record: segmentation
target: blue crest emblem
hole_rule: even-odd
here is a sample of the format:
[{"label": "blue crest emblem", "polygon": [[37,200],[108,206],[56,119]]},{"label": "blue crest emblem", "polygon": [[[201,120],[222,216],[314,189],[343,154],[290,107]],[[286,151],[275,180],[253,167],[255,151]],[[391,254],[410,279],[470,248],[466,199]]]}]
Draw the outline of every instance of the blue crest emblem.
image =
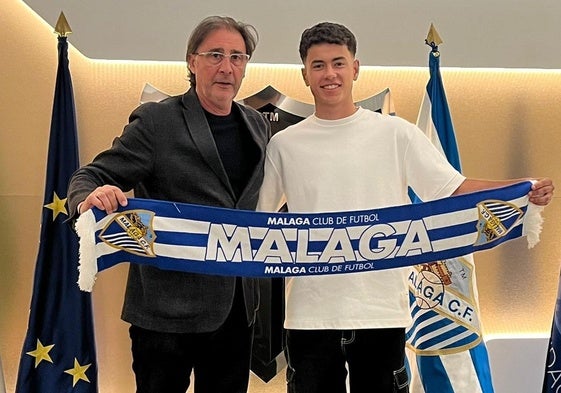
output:
[{"label": "blue crest emblem", "polygon": [[514,205],[500,200],[486,200],[477,204],[479,218],[478,219],[477,227],[478,231],[477,235],[477,239],[474,245],[482,245],[488,243],[505,236],[515,226],[522,220],[524,213],[521,209]]},{"label": "blue crest emblem", "polygon": [[136,255],[148,257],[156,257],[153,247],[156,236],[153,227],[153,219],[156,213],[146,210],[130,210],[118,213],[110,220],[100,232],[99,237],[102,241],[110,246]]}]

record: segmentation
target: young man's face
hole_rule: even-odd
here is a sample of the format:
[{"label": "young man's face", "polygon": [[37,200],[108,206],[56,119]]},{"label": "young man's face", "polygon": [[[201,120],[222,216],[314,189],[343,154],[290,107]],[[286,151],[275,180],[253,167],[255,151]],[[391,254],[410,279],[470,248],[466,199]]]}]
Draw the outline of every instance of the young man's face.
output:
[{"label": "young man's face", "polygon": [[308,50],[302,73],[307,86],[309,86],[314,97],[316,108],[316,113],[327,110],[337,118],[353,114],[347,112],[351,110],[354,111],[354,105],[352,95],[352,88],[353,82],[357,79],[359,70],[359,63],[351,53],[346,45],[322,43],[311,46]]},{"label": "young man's face", "polygon": [[[245,62],[239,65],[232,64],[231,58],[225,57],[218,65],[207,56],[192,54],[189,57],[189,67],[196,79],[196,91],[203,108],[212,113],[219,115],[229,113],[233,99],[237,94],[244,76],[247,63]],[[239,32],[226,29],[219,29],[210,33],[197,49],[197,53],[218,52],[228,55],[235,53],[246,54],[246,47],[243,38]]]}]

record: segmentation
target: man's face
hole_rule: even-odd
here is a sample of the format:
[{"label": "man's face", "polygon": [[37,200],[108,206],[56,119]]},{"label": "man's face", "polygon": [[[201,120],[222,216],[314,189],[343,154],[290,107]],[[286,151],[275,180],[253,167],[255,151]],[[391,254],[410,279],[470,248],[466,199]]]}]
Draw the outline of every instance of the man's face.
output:
[{"label": "man's face", "polygon": [[[192,54],[189,57],[189,67],[196,79],[196,91],[203,108],[212,113],[219,115],[224,115],[230,112],[232,102],[238,91],[245,73],[245,69],[247,62],[237,66],[231,63],[230,58],[226,57],[220,62],[216,64],[210,60],[208,56]],[[246,54],[246,48],[243,38],[239,32],[225,29],[219,29],[210,33],[197,49],[197,53],[214,52],[219,52],[228,55],[235,53]]]},{"label": "man's face", "polygon": [[348,108],[351,104],[353,106],[352,89],[353,82],[358,78],[359,63],[350,52],[346,45],[323,43],[311,46],[308,50],[302,73],[307,86],[309,86],[314,97],[316,107],[316,111],[329,107],[334,110],[340,107]]}]

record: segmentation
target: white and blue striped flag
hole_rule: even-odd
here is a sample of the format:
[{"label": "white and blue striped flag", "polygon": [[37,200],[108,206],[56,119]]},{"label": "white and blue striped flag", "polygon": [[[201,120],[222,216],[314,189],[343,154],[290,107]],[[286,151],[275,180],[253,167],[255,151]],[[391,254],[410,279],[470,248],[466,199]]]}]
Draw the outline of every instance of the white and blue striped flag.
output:
[{"label": "white and blue striped flag", "polygon": [[[411,393],[493,393],[493,388],[487,350],[483,340],[473,255],[469,254],[461,257],[437,261],[413,267],[409,280],[410,294],[410,306],[413,322],[407,332],[408,357],[411,377]],[[456,169],[461,170],[460,159],[453,127],[440,72],[440,59],[438,49],[440,38],[432,25],[426,41],[432,48],[429,58],[430,77],[420,109],[417,124],[426,134]]]}]

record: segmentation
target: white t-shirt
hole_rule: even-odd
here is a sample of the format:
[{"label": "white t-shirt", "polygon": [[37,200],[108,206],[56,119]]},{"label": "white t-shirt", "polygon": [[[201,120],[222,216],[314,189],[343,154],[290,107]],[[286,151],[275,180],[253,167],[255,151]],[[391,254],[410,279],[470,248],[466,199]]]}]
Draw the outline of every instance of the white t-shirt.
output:
[{"label": "white t-shirt", "polygon": [[[328,121],[312,116],[274,135],[267,148],[264,179],[259,198],[258,211],[277,211],[286,201],[290,212],[326,212],[359,210],[409,204],[408,185],[424,201],[450,196],[466,178],[455,170],[416,126],[402,119],[360,108],[348,118]],[[407,269],[401,268],[373,272],[286,278],[286,306],[285,327],[291,329],[348,329],[402,327],[409,325],[411,317],[408,308]]]}]

